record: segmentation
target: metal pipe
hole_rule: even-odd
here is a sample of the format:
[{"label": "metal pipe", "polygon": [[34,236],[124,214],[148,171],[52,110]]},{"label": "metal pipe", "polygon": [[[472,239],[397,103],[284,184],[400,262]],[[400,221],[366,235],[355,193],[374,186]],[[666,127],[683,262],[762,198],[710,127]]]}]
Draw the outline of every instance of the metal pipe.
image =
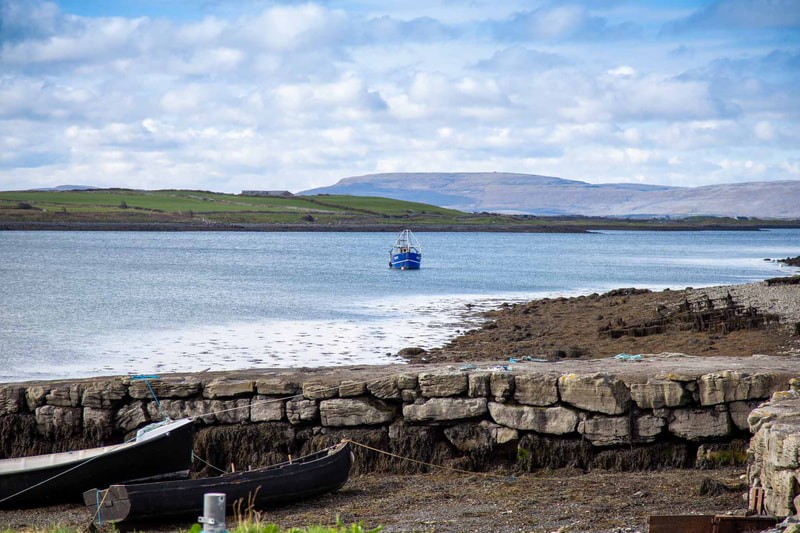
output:
[{"label": "metal pipe", "polygon": [[204,526],[200,533],[227,533],[225,522],[226,496],[224,493],[206,493],[204,496],[203,516],[198,517],[198,522]]}]

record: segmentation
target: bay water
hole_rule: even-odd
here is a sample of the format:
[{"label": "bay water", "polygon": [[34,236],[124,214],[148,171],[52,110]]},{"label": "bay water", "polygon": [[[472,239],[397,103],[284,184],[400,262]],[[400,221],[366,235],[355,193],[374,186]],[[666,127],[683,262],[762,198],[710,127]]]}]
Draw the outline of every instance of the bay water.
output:
[{"label": "bay water", "polygon": [[424,251],[420,271],[389,270],[387,256],[396,235],[385,233],[127,232],[0,232],[0,382],[110,375],[274,367],[303,367],[350,364],[381,364],[401,361],[394,354],[406,346],[436,347],[479,321],[478,312],[506,303],[543,297],[580,295],[623,287],[662,289],[752,282],[797,271],[766,260],[800,255],[800,229],[748,232],[643,232],[609,231],[584,234],[418,233]]}]

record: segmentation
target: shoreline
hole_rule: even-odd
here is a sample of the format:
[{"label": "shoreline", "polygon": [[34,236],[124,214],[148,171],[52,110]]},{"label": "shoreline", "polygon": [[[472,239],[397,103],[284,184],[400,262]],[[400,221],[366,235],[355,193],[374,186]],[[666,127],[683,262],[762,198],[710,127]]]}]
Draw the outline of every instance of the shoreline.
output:
[{"label": "shoreline", "polygon": [[623,226],[611,223],[593,222],[582,224],[572,224],[568,222],[556,222],[546,225],[513,224],[501,225],[477,224],[416,224],[411,219],[403,224],[358,223],[332,224],[233,223],[133,222],[32,221],[0,221],[0,231],[140,231],[173,232],[200,231],[218,232],[223,231],[246,232],[396,232],[407,226],[418,232],[471,232],[504,233],[589,233],[600,231],[759,231],[774,229],[800,229],[800,221],[791,223],[765,223],[745,226],[741,225],[717,224],[699,225],[676,222],[662,223],[646,223],[628,222]]}]

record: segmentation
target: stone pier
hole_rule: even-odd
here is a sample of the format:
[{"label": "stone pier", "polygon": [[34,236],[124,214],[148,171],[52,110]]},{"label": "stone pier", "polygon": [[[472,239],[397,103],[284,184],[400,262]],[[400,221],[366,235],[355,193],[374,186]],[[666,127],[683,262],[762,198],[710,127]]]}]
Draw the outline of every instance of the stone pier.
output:
[{"label": "stone pier", "polygon": [[[155,402],[146,382],[125,377],[0,384],[0,458],[28,455],[123,441],[144,424],[164,418],[194,417],[196,423],[195,454],[214,465],[235,464],[237,469],[259,466],[318,449],[345,438],[420,461],[478,470],[497,468],[524,471],[545,467],[640,469],[671,467],[708,467],[745,461],[752,433],[757,464],[750,476],[765,487],[789,486],[777,497],[774,509],[788,514],[797,510],[797,486],[780,481],[797,472],[797,433],[775,440],[787,418],[777,414],[783,404],[758,408],[776,392],[788,390],[800,375],[800,359],[785,357],[694,357],[678,354],[659,354],[638,359],[496,362],[471,364],[338,367],[293,370],[275,369],[164,375],[149,381],[160,403]],[[417,472],[428,468],[357,447],[354,471]],[[767,456],[784,470],[772,471],[761,465]],[[194,470],[209,468],[198,462]]]}]

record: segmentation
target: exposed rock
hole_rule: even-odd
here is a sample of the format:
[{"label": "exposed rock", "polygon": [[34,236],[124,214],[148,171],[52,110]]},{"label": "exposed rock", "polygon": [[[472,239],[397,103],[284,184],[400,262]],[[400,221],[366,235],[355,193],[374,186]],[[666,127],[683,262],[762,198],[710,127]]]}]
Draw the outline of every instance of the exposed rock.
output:
[{"label": "exposed rock", "polygon": [[727,410],[719,410],[715,408],[680,408],[672,411],[668,423],[668,429],[672,434],[691,441],[727,436],[731,431],[731,424]]},{"label": "exposed rock", "polygon": [[148,422],[144,405],[141,400],[125,405],[118,410],[114,416],[114,427],[126,433],[135,429]]},{"label": "exposed rock", "polygon": [[750,374],[726,371],[727,372],[707,374],[700,377],[699,384],[700,401],[702,405],[715,405],[729,402],[764,398],[768,398],[773,391],[773,385],[775,390],[785,388],[786,383],[772,383],[772,377],[763,373]]},{"label": "exposed rock", "polygon": [[756,434],[764,423],[787,419],[791,420],[797,417],[798,410],[800,410],[800,392],[792,390],[775,392],[769,402],[753,410],[748,416],[748,423],[751,433]]},{"label": "exposed rock", "polygon": [[483,398],[432,398],[421,404],[403,405],[403,417],[410,422],[441,421],[447,421],[465,419],[481,416],[487,413],[487,400]]},{"label": "exposed rock", "polygon": [[183,407],[183,416],[192,418],[203,422],[204,424],[209,425],[213,424],[217,418],[213,413],[215,410],[212,406],[211,402],[205,400],[201,400],[189,399],[191,400],[179,401],[179,402]]},{"label": "exposed rock", "polygon": [[419,385],[422,395],[426,397],[440,397],[457,396],[467,391],[468,379],[466,374],[458,372],[449,372],[445,373],[440,372],[436,373],[421,373],[418,378]]},{"label": "exposed rock", "polygon": [[53,406],[72,407],[76,407],[80,405],[84,384],[64,384],[53,387],[46,396],[46,403]]},{"label": "exposed rock", "polygon": [[408,390],[417,388],[418,384],[418,378],[417,374],[409,373],[402,373],[397,376],[397,387],[402,390]]},{"label": "exposed rock", "polygon": [[81,403],[82,406],[97,409],[111,409],[119,406],[124,399],[128,396],[128,390],[124,383],[120,381],[105,381],[107,382],[94,383],[90,384],[83,392]]},{"label": "exposed rock", "polygon": [[[158,399],[179,398],[189,398],[200,394],[201,384],[199,380],[195,378],[188,378],[169,377],[150,380],[148,381]],[[133,399],[149,400],[154,398],[145,380],[131,380],[128,387],[129,394]]]},{"label": "exposed rock", "polygon": [[578,432],[581,434],[595,446],[611,446],[631,443],[631,431],[630,433],[631,420],[626,416],[620,416],[612,417],[595,415],[580,421],[578,425]]},{"label": "exposed rock", "polygon": [[303,383],[302,387],[303,395],[306,398],[312,400],[321,400],[333,398],[337,396],[339,388],[339,386],[334,386],[323,382],[313,381]]},{"label": "exposed rock", "polygon": [[414,389],[405,389],[401,391],[402,402],[407,403],[414,403],[421,395],[421,391]]},{"label": "exposed rock", "polygon": [[35,416],[39,432],[45,435],[60,437],[70,435],[80,430],[82,425],[82,408],[45,405],[36,409]]},{"label": "exposed rock", "polygon": [[212,381],[203,387],[203,397],[211,399],[230,398],[253,395],[254,387],[254,382],[249,380],[229,379],[220,378]]},{"label": "exposed rock", "polygon": [[278,377],[271,377],[267,378],[261,379],[255,381],[255,386],[256,390],[259,395],[265,395],[284,396],[297,394],[300,390],[300,386],[296,383],[292,381]]},{"label": "exposed rock", "polygon": [[[166,399],[161,401],[157,404],[155,401],[151,401],[146,404],[146,409],[149,419],[155,421],[160,421],[167,417],[174,419],[179,419],[187,416],[185,400],[174,400]],[[213,423],[214,419],[212,415],[205,423]]]},{"label": "exposed rock", "polygon": [[731,402],[728,407],[732,423],[736,429],[743,431],[749,431],[748,417],[751,412],[758,407],[761,402],[762,401],[757,400],[753,401],[739,401]]},{"label": "exposed rock", "polygon": [[319,408],[322,426],[350,426],[377,425],[391,422],[396,414],[396,409],[383,401],[361,398],[359,399],[333,399],[321,401]]},{"label": "exposed rock", "polygon": [[553,407],[539,407],[512,405],[490,402],[488,408],[493,420],[498,424],[519,430],[534,431],[545,434],[564,435],[575,431],[578,423],[579,417],[575,411],[561,406]]},{"label": "exposed rock", "polygon": [[29,411],[33,412],[36,408],[45,404],[46,402],[46,396],[49,390],[42,386],[31,386],[26,388],[25,393],[25,397],[27,405]]},{"label": "exposed rock", "polygon": [[288,419],[292,424],[297,425],[303,423],[308,423],[316,421],[319,417],[319,409],[316,401],[301,399],[293,399],[286,402],[286,415]]},{"label": "exposed rock", "polygon": [[24,387],[16,385],[5,385],[0,387],[0,414],[15,413],[20,412],[26,404],[24,399],[25,391]]},{"label": "exposed rock", "polygon": [[657,441],[667,424],[667,418],[651,415],[643,415],[634,419],[633,426],[633,441],[639,443],[648,443]]},{"label": "exposed rock", "polygon": [[381,378],[367,383],[367,387],[371,394],[377,398],[382,399],[401,399],[402,396],[397,383],[397,376],[388,376],[390,377]]},{"label": "exposed rock", "polygon": [[357,397],[365,394],[367,390],[365,382],[357,381],[344,381],[340,383],[338,393],[341,398]]},{"label": "exposed rock", "polygon": [[501,371],[496,371],[491,373],[490,381],[491,393],[495,402],[505,403],[504,402],[511,398],[514,392],[514,376],[512,373]]},{"label": "exposed rock", "polygon": [[83,427],[91,434],[97,434],[106,437],[110,434],[113,423],[113,411],[106,409],[102,409],[90,407],[83,407]]},{"label": "exposed rock", "polygon": [[538,406],[547,406],[552,405],[558,402],[557,378],[555,376],[536,374],[520,374],[515,377],[515,384],[514,399],[518,402],[522,404]]},{"label": "exposed rock", "polygon": [[245,423],[249,421],[250,411],[250,399],[237,399],[235,400],[212,400],[208,403],[210,408],[219,424],[224,424]]},{"label": "exposed rock", "polygon": [[464,453],[471,454],[478,452],[489,452],[498,445],[504,444],[518,440],[518,431],[497,425],[487,421],[483,421],[479,424],[461,424],[445,429],[444,434],[448,441],[460,451]]},{"label": "exposed rock", "polygon": [[490,374],[487,372],[475,372],[468,375],[468,397],[487,397],[490,390]]},{"label": "exposed rock", "polygon": [[250,407],[250,421],[255,422],[278,421],[283,420],[285,413],[285,409],[283,401],[276,401],[266,396],[257,395],[252,399]]},{"label": "exposed rock", "polygon": [[612,415],[621,414],[626,412],[631,401],[630,393],[622,380],[606,374],[599,373],[591,375],[578,375],[572,374],[560,377],[558,381],[558,389],[562,400],[584,410],[597,412]]},{"label": "exposed rock", "polygon": [[677,407],[685,405],[692,399],[692,395],[679,381],[667,380],[648,379],[646,383],[632,383],[630,386],[630,394],[632,399],[639,408],[646,409],[650,409],[668,407]]}]

